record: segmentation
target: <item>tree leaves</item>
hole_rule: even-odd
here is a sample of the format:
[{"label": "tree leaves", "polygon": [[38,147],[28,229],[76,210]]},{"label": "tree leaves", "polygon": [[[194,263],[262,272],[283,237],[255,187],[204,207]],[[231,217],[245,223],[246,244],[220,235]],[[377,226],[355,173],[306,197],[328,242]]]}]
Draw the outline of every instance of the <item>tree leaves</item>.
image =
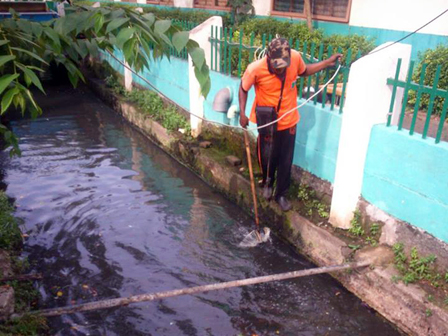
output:
[{"label": "tree leaves", "polygon": [[194,48],[190,50],[189,49],[189,53],[195,66],[199,68],[201,68],[205,61],[205,55],[204,50],[203,50],[200,48]]},{"label": "tree leaves", "polygon": [[122,28],[116,38],[116,43],[117,45],[120,49],[123,48],[124,43],[129,40],[134,33],[135,32],[135,28],[124,28],[123,30]]},{"label": "tree leaves", "polygon": [[3,96],[1,103],[1,110],[0,114],[3,115],[4,113],[9,107],[10,106],[15,95],[19,93],[21,91],[17,88],[19,87],[14,87],[6,91],[6,92]]},{"label": "tree leaves", "polygon": [[155,22],[154,27],[155,32],[156,32],[159,34],[164,34],[171,26],[171,20],[159,20]]},{"label": "tree leaves", "polygon": [[26,54],[34,58],[47,65],[49,64],[39,56],[36,54],[30,51],[22,49],[22,48],[15,47],[11,47],[12,50],[18,51]]},{"label": "tree leaves", "polygon": [[15,59],[17,57],[13,55],[8,55],[6,56],[0,56],[0,67],[4,65],[6,63],[10,61]]},{"label": "tree leaves", "polygon": [[189,38],[189,32],[185,31],[180,31],[182,32],[178,32],[174,33],[173,38],[172,37],[173,44],[177,51],[180,52],[185,48],[188,42]]},{"label": "tree leaves", "polygon": [[45,95],[45,92],[39,79],[35,73],[27,67],[25,65],[15,62],[16,66],[21,69],[25,76],[27,78],[37,87],[38,87],[40,91],[42,91]]},{"label": "tree leaves", "polygon": [[[0,67],[4,75],[0,77],[0,112],[5,113],[12,104],[24,111],[29,111],[32,117],[39,115],[42,111],[35,101],[31,92],[26,86],[34,85],[44,93],[44,89],[36,71],[42,72],[41,65],[54,61],[67,69],[69,79],[74,87],[78,84],[79,79],[84,79],[77,63],[89,55],[96,57],[100,49],[112,51],[120,48],[127,63],[137,71],[150,67],[151,56],[155,59],[165,56],[170,57],[170,48],[174,47],[179,53],[186,48],[191,56],[195,70],[195,74],[200,84],[202,94],[206,96],[210,89],[209,69],[205,61],[205,53],[195,41],[189,39],[189,33],[172,24],[171,20],[159,20],[151,13],[141,14],[130,8],[115,8],[102,4],[99,9],[88,6],[72,6],[65,17],[43,22],[33,22],[20,19],[17,15],[12,19],[0,20],[1,35],[0,47],[8,45],[13,54],[0,53]],[[14,62],[15,67],[8,66]]]},{"label": "tree leaves", "polygon": [[19,74],[7,74],[1,77],[0,78],[0,95],[2,94],[4,90],[8,87],[11,82],[19,77]]},{"label": "tree leaves", "polygon": [[106,34],[118,28],[130,20],[129,18],[119,18],[112,20],[108,25],[106,29]]}]

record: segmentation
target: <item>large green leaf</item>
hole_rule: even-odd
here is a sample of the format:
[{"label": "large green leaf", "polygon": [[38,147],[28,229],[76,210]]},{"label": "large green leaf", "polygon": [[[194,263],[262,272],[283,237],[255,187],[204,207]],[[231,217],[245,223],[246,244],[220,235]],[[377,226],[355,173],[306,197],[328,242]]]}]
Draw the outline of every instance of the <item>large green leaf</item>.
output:
[{"label": "large green leaf", "polygon": [[0,78],[0,96],[3,92],[9,85],[12,81],[19,77],[19,74],[8,74],[1,77]]},{"label": "large green leaf", "polygon": [[13,55],[7,55],[5,56],[0,56],[0,67],[4,65],[6,63],[10,61],[15,59],[17,57]]},{"label": "large green leaf", "polygon": [[151,26],[152,26],[152,25],[155,21],[155,15],[152,13],[146,13],[148,14],[144,14],[142,17],[146,20],[148,25]]},{"label": "large green leaf", "polygon": [[4,45],[10,42],[9,40],[0,40],[0,46]]},{"label": "large green leaf", "polygon": [[127,61],[131,64],[132,64],[131,61],[133,59],[134,53],[134,49],[136,41],[132,39],[124,43],[123,48],[123,53],[126,60]]},{"label": "large green leaf", "polygon": [[57,45],[60,45],[60,41],[59,36],[53,29],[49,27],[45,27],[44,30],[45,34]]},{"label": "large green leaf", "polygon": [[4,113],[9,107],[10,106],[13,99],[16,94],[20,93],[20,92],[19,88],[15,87],[14,87],[10,89],[3,95],[3,96],[1,104],[1,114],[3,115]]},{"label": "large green leaf", "polygon": [[98,34],[103,26],[104,22],[104,17],[101,13],[97,13],[95,16],[95,22],[94,29],[96,34]]},{"label": "large green leaf", "polygon": [[11,47],[12,50],[18,51],[26,54],[38,60],[47,65],[49,64],[39,56],[36,54],[32,52],[21,48],[15,47]]},{"label": "large green leaf", "polygon": [[34,35],[38,38],[40,38],[43,32],[43,28],[41,24],[36,22],[31,22],[32,26],[32,31]]},{"label": "large green leaf", "polygon": [[44,93],[46,93],[45,92],[39,79],[35,73],[24,65],[16,62],[17,63],[15,63],[18,68],[23,71],[24,74],[30,79],[33,84],[37,87]]},{"label": "large green leaf", "polygon": [[158,34],[164,34],[171,26],[171,20],[159,20],[155,22],[154,29]]},{"label": "large green leaf", "polygon": [[28,20],[19,19],[18,21],[17,19],[17,25],[19,29],[29,34],[32,34],[32,25],[30,21]]},{"label": "large green leaf", "polygon": [[129,21],[129,18],[119,18],[112,20],[108,25],[106,30],[106,34],[113,30],[118,28]]},{"label": "large green leaf", "polygon": [[116,38],[116,43],[117,45],[120,49],[123,48],[124,43],[129,40],[134,33],[135,32],[135,28],[124,28],[123,30],[122,28]]},{"label": "large green leaf", "polygon": [[90,54],[95,57],[98,55],[98,46],[95,40],[93,38],[91,41],[85,40],[86,45]]},{"label": "large green leaf", "polygon": [[205,54],[203,49],[199,48],[194,48],[190,50],[189,49],[189,53],[195,66],[201,69],[205,61]]},{"label": "large green leaf", "polygon": [[209,74],[209,69],[207,65],[204,65],[201,70],[197,67],[194,68],[195,74],[196,77],[200,85],[201,93],[206,99],[211,87],[211,84]]},{"label": "large green leaf", "polygon": [[176,32],[173,36],[172,41],[174,46],[178,52],[180,52],[184,49],[187,44],[189,40],[189,32],[183,31],[179,32]]}]

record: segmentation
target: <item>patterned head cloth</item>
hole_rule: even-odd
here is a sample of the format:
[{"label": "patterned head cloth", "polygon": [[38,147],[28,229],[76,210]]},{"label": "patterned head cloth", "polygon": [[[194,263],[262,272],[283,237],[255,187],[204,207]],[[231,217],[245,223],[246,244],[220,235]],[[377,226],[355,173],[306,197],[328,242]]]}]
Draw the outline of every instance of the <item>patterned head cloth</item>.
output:
[{"label": "patterned head cloth", "polygon": [[270,43],[267,49],[267,55],[271,65],[273,69],[278,69],[290,66],[290,57],[291,51],[290,46],[288,42],[285,38],[274,38]]}]

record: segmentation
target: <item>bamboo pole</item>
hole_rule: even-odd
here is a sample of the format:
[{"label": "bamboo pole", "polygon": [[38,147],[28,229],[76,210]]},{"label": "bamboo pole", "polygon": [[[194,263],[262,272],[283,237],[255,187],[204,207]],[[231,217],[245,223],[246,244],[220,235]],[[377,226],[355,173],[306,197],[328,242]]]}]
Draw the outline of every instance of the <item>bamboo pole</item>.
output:
[{"label": "bamboo pole", "polygon": [[[282,280],[302,277],[307,276],[365,267],[370,265],[371,261],[356,262],[333,266],[329,266],[304,270],[290,272],[271,275],[251,278],[200,286],[167,291],[163,292],[144,294],[120,298],[111,299],[70,306],[41,310],[40,311],[28,312],[28,314],[34,314],[49,317],[78,312],[109,308],[127,305],[134,303],[157,300],[177,296],[211,291],[215,290],[231,288]],[[23,316],[15,314],[12,318]]]},{"label": "bamboo pole", "polygon": [[253,173],[251,156],[250,151],[250,146],[248,136],[248,132],[245,128],[243,131],[244,132],[244,136],[246,151],[249,170],[251,186],[253,200],[255,217],[256,229],[257,237],[259,241],[261,241],[261,237],[258,231],[259,229],[259,223],[258,210],[256,194],[255,183]]}]

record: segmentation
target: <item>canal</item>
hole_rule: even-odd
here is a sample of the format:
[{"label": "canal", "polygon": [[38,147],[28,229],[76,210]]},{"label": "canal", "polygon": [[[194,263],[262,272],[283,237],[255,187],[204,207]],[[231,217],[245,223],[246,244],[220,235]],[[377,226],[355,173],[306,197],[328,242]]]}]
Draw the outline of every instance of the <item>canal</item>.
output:
[{"label": "canal", "polygon": [[[253,248],[242,248],[237,245],[253,227],[254,221],[236,206],[214,191],[190,171],[175,161],[102,103],[86,87],[75,90],[62,86],[48,88],[47,97],[38,99],[45,113],[35,121],[23,120],[13,122],[14,130],[21,140],[22,157],[10,159],[6,152],[0,154],[0,167],[8,195],[14,198],[17,206],[16,215],[23,220],[23,230],[27,235],[24,252],[31,264],[31,271],[42,273],[44,279],[37,284],[41,295],[41,309],[99,300],[176,289],[315,267],[274,235],[272,241]],[[68,315],[49,319],[52,335],[327,335],[400,335],[393,327],[326,274],[297,279],[179,297],[104,310]]]}]

